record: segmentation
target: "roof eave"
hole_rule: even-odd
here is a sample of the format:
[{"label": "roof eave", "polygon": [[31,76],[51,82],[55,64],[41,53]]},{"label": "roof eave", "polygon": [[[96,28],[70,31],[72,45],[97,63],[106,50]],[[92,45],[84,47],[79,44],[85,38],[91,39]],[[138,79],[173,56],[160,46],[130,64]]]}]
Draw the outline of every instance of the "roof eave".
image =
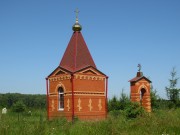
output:
[{"label": "roof eave", "polygon": [[72,72],[60,66],[58,66],[52,73],[51,71],[51,75],[50,73],[46,78],[48,78],[59,68],[71,74],[72,74]]},{"label": "roof eave", "polygon": [[72,73],[76,73],[79,72],[88,68],[93,68],[93,69],[98,71],[99,72],[103,75],[107,77],[108,77],[108,76],[96,68],[90,65],[88,66],[87,66],[78,70],[77,70],[74,72]]}]

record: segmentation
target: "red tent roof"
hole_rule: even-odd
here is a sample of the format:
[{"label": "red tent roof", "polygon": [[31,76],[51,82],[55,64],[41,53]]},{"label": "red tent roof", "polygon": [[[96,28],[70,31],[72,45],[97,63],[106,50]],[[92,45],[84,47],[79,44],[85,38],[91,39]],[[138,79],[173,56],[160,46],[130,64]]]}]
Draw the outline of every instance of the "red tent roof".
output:
[{"label": "red tent roof", "polygon": [[75,31],[72,36],[68,45],[61,61],[59,66],[68,70],[72,72],[79,70],[88,66],[92,66],[92,67],[96,68],[96,66],[89,51],[87,46],[80,31]]},{"label": "red tent roof", "polygon": [[146,80],[151,83],[151,81],[149,79],[144,76],[139,76],[141,77],[135,77],[132,79],[128,81],[131,82],[136,82],[144,78]]}]

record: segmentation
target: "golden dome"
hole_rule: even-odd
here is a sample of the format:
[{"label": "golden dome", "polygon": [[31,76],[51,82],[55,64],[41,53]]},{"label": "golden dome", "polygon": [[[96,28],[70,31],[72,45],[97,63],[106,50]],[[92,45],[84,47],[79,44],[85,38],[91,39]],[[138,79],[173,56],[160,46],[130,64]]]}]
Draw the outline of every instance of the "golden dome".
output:
[{"label": "golden dome", "polygon": [[79,24],[78,20],[78,16],[79,10],[77,8],[75,12],[76,14],[76,21],[72,28],[74,32],[77,31],[81,31],[82,30],[82,26]]},{"label": "golden dome", "polygon": [[77,19],[76,22],[73,26],[72,28],[74,32],[77,31],[81,31],[82,29],[82,27],[79,23]]}]

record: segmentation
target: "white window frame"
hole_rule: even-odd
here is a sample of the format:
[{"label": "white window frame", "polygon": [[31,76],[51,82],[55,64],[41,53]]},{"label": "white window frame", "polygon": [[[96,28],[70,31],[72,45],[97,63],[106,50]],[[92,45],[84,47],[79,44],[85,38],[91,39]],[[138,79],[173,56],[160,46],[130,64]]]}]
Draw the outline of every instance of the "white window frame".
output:
[{"label": "white window frame", "polygon": [[[63,111],[64,109],[64,91],[62,87],[59,87],[58,90],[58,109],[59,111]],[[60,104],[61,102],[61,95],[63,95],[63,106],[62,108]],[[62,93],[61,91],[62,88]]]}]

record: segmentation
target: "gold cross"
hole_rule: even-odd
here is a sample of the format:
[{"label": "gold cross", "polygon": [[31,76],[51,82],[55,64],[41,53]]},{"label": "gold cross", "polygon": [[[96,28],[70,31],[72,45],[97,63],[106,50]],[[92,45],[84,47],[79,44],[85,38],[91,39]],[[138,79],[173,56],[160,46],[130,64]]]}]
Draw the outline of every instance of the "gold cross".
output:
[{"label": "gold cross", "polygon": [[74,11],[76,14],[76,19],[78,19],[78,15],[80,11],[79,12],[78,8]]}]

